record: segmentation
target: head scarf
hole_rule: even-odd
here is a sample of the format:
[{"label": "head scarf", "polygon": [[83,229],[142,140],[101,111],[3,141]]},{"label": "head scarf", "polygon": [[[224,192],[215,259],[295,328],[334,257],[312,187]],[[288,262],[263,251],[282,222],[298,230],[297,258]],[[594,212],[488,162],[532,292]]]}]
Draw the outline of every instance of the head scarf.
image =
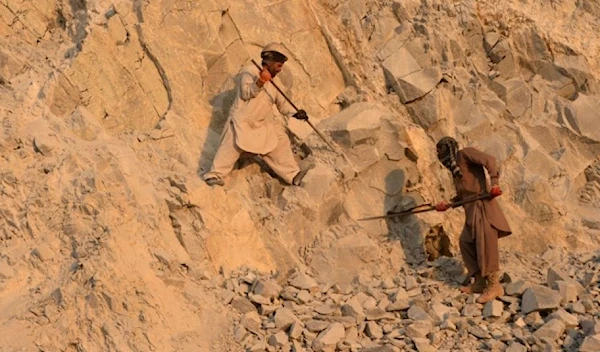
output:
[{"label": "head scarf", "polygon": [[443,165],[451,171],[454,178],[462,178],[462,174],[459,167],[457,163],[458,144],[456,140],[451,137],[446,136],[439,140],[436,146],[438,158]]}]

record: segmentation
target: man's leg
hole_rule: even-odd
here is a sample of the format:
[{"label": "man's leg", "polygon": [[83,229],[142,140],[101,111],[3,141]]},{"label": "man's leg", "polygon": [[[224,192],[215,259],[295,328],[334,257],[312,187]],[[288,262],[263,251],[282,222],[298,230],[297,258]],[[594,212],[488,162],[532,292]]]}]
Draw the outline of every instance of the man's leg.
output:
[{"label": "man's leg", "polygon": [[276,137],[278,141],[277,147],[272,151],[262,156],[263,159],[272,170],[288,184],[294,184],[294,179],[300,172],[299,166],[295,160],[294,155],[292,151],[290,142],[288,137],[285,133],[282,128],[276,128]]},{"label": "man's leg", "polygon": [[480,261],[480,267],[483,269],[482,272],[486,277],[487,281],[487,286],[483,295],[478,298],[478,303],[485,303],[503,295],[504,295],[504,290],[500,282],[499,260],[498,237],[498,231],[490,224],[486,222],[484,229],[484,235],[485,239],[483,245],[479,246],[477,250],[482,253]]},{"label": "man's leg", "polygon": [[477,250],[476,244],[473,239],[468,225],[465,225],[460,236],[459,242],[461,254],[466,267],[467,267],[469,277],[475,277],[474,283],[468,286],[461,287],[461,291],[468,294],[475,293],[482,293],[487,285],[485,279],[481,274],[480,268],[478,263]]},{"label": "man's leg", "polygon": [[227,129],[224,134],[219,147],[213,161],[210,171],[203,175],[203,179],[210,185],[224,185],[222,178],[230,173],[243,151],[236,146],[234,132],[231,125],[226,127]]}]

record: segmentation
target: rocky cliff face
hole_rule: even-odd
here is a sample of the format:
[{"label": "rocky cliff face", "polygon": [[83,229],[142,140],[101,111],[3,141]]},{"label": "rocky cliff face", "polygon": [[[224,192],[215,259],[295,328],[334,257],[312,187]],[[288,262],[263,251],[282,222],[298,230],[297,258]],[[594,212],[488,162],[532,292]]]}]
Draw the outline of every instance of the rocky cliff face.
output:
[{"label": "rocky cliff face", "polygon": [[[463,221],[460,211],[415,216],[396,221],[357,221],[363,217],[382,214],[395,207],[434,202],[453,196],[449,175],[436,160],[434,142],[444,134],[455,136],[463,146],[474,146],[496,156],[502,165],[503,206],[515,234],[503,241],[505,270],[523,275],[527,271],[511,262],[515,253],[542,253],[550,246],[573,252],[598,249],[600,193],[600,128],[598,123],[600,59],[600,4],[596,1],[355,1],[349,0],[211,1],[4,0],[0,2],[0,153],[0,308],[1,344],[6,350],[83,351],[110,350],[241,350],[244,346],[235,341],[231,324],[237,317],[216,292],[225,274],[238,269],[277,274],[284,282],[291,269],[308,272],[320,283],[350,284],[356,276],[383,277],[421,265],[438,252],[457,254],[456,239]],[[288,125],[299,156],[314,164],[302,187],[287,187],[264,171],[253,157],[242,160],[223,188],[209,188],[198,177],[210,167],[231,104],[237,71],[259,57],[260,47],[272,41],[281,41],[292,54],[281,75],[286,91],[337,147],[334,152],[304,124],[291,120]]]}]

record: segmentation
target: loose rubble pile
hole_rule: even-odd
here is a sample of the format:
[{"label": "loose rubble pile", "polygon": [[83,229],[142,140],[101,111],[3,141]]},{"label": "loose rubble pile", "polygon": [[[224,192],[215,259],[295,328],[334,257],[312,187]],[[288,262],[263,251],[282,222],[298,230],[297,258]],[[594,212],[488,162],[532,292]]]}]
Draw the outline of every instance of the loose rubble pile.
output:
[{"label": "loose rubble pile", "polygon": [[567,261],[555,262],[557,251],[548,251],[537,258],[541,267],[547,267],[544,281],[521,279],[512,281],[509,274],[504,274],[506,295],[483,305],[476,303],[477,295],[466,295],[459,292],[457,283],[448,281],[441,265],[449,265],[444,257],[419,268],[406,268],[394,277],[358,277],[350,284],[318,283],[310,273],[296,270],[286,278],[263,276],[243,268],[225,279],[219,296],[240,314],[240,319],[234,329],[235,339],[248,351],[350,351],[373,352],[402,351],[479,351],[484,350],[513,352],[528,351],[600,351],[600,252],[581,255],[570,255]]}]

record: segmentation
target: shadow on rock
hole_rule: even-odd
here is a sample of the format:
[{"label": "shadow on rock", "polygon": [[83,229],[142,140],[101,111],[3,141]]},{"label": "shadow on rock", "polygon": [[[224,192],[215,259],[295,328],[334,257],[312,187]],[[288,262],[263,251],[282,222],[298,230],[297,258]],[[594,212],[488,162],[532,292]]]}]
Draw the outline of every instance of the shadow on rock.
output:
[{"label": "shadow on rock", "polygon": [[[389,239],[399,241],[404,252],[406,262],[413,268],[424,263],[426,258],[421,233],[421,225],[417,217],[409,214],[386,219]],[[390,172],[385,178],[386,190],[386,196],[384,202],[384,215],[390,209],[391,212],[400,212],[420,204],[421,197],[417,194],[401,194],[405,181],[405,174],[403,170],[397,169]]]},{"label": "shadow on rock", "polygon": [[[225,126],[228,120],[229,113],[235,99],[235,88],[220,93],[215,96],[209,101],[213,108],[212,113],[211,120],[207,129],[207,133],[198,164],[197,174],[201,175],[209,171],[213,159],[218,149]],[[240,76],[239,75],[235,77],[236,87]]]}]

